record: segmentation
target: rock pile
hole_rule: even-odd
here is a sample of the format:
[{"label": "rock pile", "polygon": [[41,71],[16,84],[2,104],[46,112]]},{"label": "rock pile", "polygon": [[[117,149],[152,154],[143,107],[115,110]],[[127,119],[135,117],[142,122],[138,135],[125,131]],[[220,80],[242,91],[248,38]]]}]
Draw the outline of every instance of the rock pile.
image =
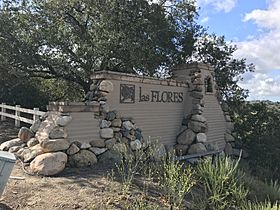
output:
[{"label": "rock pile", "polygon": [[207,122],[203,114],[203,109],[205,103],[203,99],[204,96],[203,91],[203,82],[202,77],[201,70],[195,69],[190,72],[191,81],[190,88],[191,92],[190,94],[192,102],[192,108],[191,113],[184,118],[182,124],[181,130],[177,136],[177,145],[175,145],[175,150],[177,155],[182,156],[182,155],[200,153],[207,151],[207,133],[208,129]]}]

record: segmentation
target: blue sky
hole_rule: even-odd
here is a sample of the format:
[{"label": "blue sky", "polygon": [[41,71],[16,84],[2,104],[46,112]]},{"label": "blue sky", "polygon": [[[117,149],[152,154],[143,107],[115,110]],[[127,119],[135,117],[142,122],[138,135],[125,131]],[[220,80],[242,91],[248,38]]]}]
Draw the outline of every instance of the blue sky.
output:
[{"label": "blue sky", "polygon": [[244,88],[249,89],[250,93],[249,99],[256,100],[254,99],[280,101],[280,0],[197,0],[197,3],[200,8],[199,15],[200,13],[199,21],[203,26],[207,27],[209,32],[213,32],[218,35],[224,35],[228,41],[231,41],[239,47],[235,54],[236,58],[246,58],[249,63],[254,63],[256,67],[255,72],[244,75],[244,80],[239,84]]}]

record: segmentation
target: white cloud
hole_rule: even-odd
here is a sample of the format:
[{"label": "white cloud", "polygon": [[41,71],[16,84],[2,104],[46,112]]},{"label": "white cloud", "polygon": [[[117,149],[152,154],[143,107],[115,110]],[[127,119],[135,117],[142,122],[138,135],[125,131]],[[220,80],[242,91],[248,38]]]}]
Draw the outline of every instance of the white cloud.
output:
[{"label": "white cloud", "polygon": [[197,3],[199,7],[203,7],[208,5],[212,6],[215,10],[219,12],[219,11],[230,12],[235,6],[237,2],[237,0],[197,0]]},{"label": "white cloud", "polygon": [[245,82],[241,83],[240,82],[241,87],[245,88],[250,90],[250,99],[253,100],[264,100],[262,99],[280,100],[280,75],[276,76],[269,75],[262,73],[255,73],[252,78]]},{"label": "white cloud", "polygon": [[[235,54],[236,57],[242,58],[246,58],[248,62],[255,64],[256,68],[256,72],[252,78],[246,79],[244,81],[241,85],[246,88],[250,90],[250,99],[272,99],[280,101],[280,52],[279,54],[280,44],[280,0],[268,0],[268,8],[263,10],[257,9],[250,12],[244,15],[243,21],[246,22],[251,21],[257,26],[260,33],[258,36],[250,36],[247,40],[240,42],[236,42],[238,49]],[[279,74],[273,76],[268,73],[272,70],[279,71]]]}]

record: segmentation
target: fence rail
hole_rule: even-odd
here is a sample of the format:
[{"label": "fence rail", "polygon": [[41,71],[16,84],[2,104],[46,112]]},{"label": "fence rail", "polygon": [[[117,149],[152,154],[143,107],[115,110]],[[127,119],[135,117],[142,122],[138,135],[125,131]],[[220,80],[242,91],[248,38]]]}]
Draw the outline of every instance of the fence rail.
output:
[{"label": "fence rail", "polygon": [[[15,125],[16,127],[20,127],[20,122],[24,122],[30,124],[31,124],[41,116],[45,114],[45,112],[41,111],[39,111],[39,108],[29,109],[25,108],[21,108],[20,105],[13,106],[7,105],[5,103],[1,103],[3,104],[0,104],[1,112],[0,111],[1,121],[6,120],[6,117],[9,118],[15,119]],[[21,113],[30,114],[32,117],[32,119],[31,119],[21,116]],[[12,113],[6,111],[11,110],[12,110],[13,113],[11,114]]]}]

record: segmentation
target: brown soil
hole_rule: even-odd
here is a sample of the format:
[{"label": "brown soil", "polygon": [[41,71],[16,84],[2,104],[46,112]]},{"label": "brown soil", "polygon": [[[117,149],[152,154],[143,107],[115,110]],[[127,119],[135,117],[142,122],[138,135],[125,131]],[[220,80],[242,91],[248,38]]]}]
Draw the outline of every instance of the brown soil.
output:
[{"label": "brown soil", "polygon": [[[21,162],[17,161],[15,165],[10,178],[0,200],[0,210],[16,209],[23,210],[50,210],[63,209],[63,210],[78,209],[134,209],[130,207],[136,200],[140,201],[142,198],[150,203],[155,203],[160,206],[160,209],[164,209],[163,205],[164,201],[161,200],[158,193],[153,193],[147,196],[143,195],[143,190],[141,190],[141,186],[135,186],[128,194],[124,195],[121,192],[122,187],[120,182],[111,180],[108,175],[110,169],[104,167],[99,165],[91,168],[80,169],[66,168],[62,173],[55,177],[48,177],[30,176],[23,171]],[[18,129],[13,128],[11,123],[7,122],[0,122],[0,143],[17,137]]]}]

